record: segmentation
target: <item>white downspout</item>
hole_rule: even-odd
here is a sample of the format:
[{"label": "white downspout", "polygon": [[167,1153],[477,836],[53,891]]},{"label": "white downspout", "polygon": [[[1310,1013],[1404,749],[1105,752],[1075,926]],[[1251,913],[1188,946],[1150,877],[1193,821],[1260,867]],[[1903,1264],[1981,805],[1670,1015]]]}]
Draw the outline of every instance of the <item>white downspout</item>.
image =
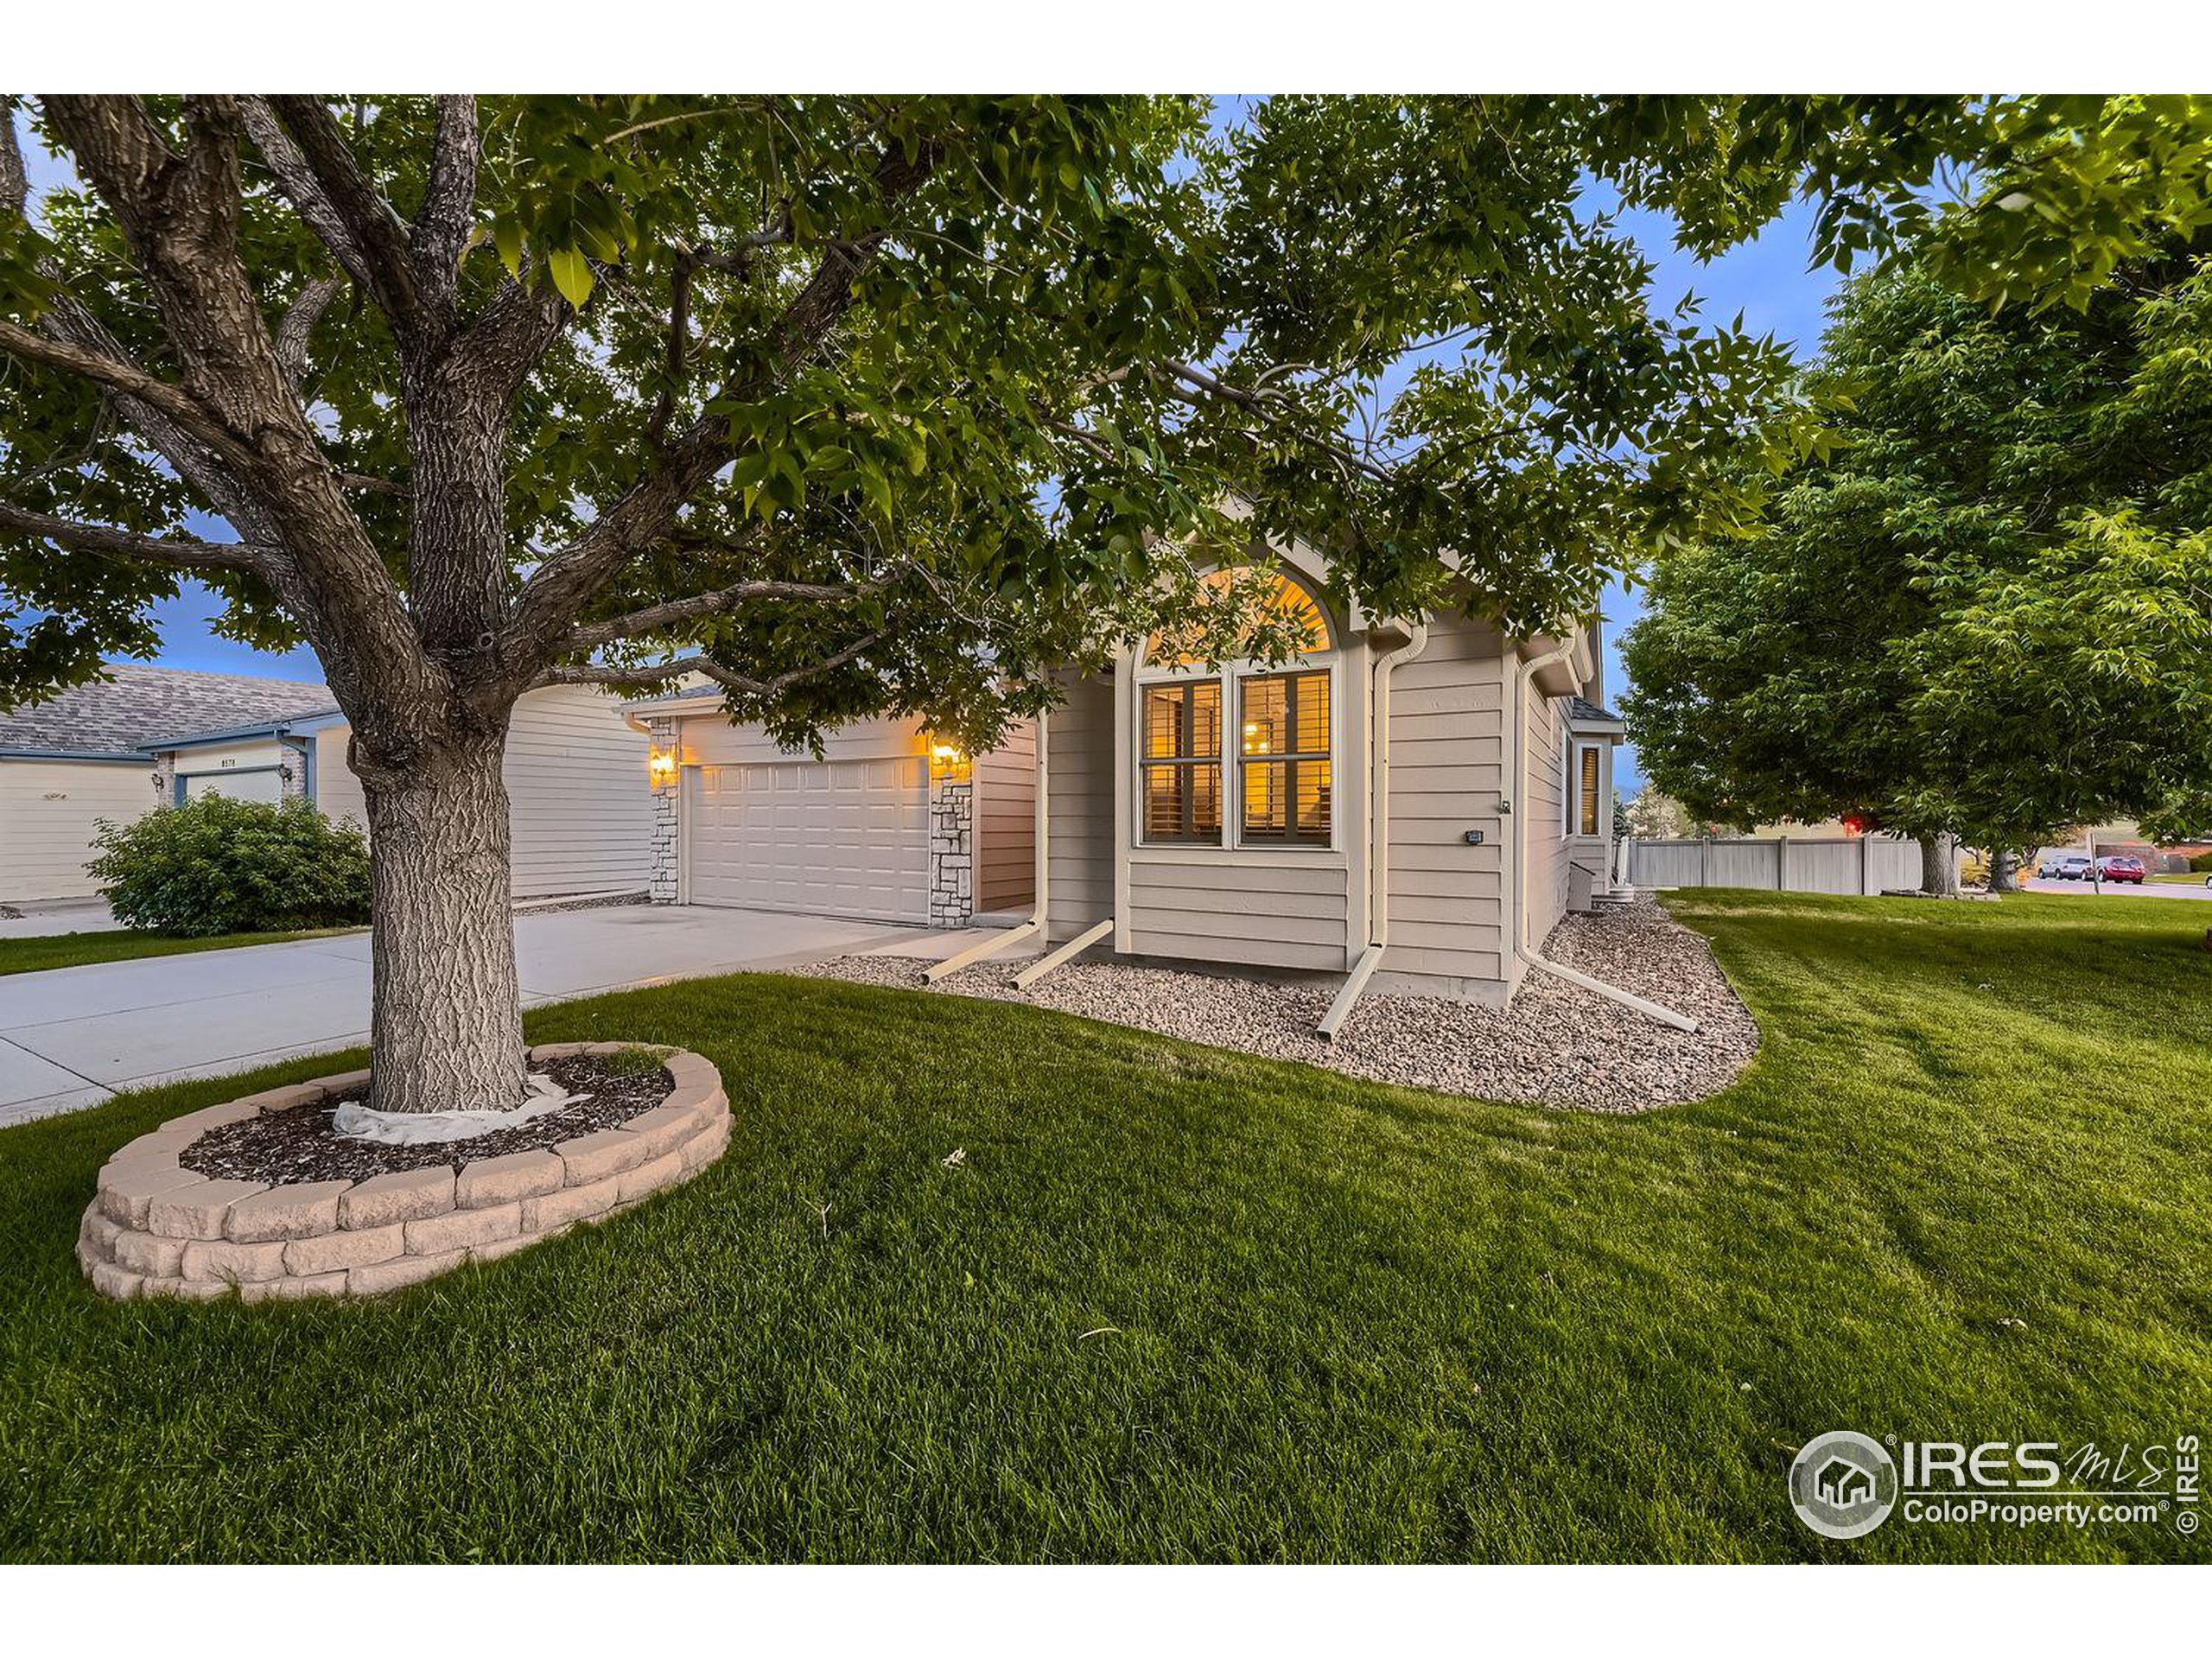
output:
[{"label": "white downspout", "polygon": [[[1508,927],[1514,954],[1522,963],[1631,1008],[1674,1028],[1694,1033],[1700,1028],[1695,1020],[1575,969],[1552,962],[1530,948],[1526,938],[1528,910],[1522,888],[1522,823],[1508,818],[1502,850],[1503,899],[1508,908]],[[1511,694],[1504,732],[1508,752],[1503,778],[1510,792],[1507,802],[1522,802],[1526,755],[1524,713],[1528,691],[1536,672],[1571,654],[1572,641],[1549,652],[1508,670]]]},{"label": "white downspout", "polygon": [[1369,860],[1370,940],[1315,1030],[1318,1036],[1332,1040],[1378,967],[1387,945],[1389,931],[1389,697],[1393,672],[1397,665],[1419,655],[1427,642],[1427,625],[1416,623],[1407,643],[1385,654],[1374,664],[1371,712],[1374,727],[1372,805],[1373,842]]}]

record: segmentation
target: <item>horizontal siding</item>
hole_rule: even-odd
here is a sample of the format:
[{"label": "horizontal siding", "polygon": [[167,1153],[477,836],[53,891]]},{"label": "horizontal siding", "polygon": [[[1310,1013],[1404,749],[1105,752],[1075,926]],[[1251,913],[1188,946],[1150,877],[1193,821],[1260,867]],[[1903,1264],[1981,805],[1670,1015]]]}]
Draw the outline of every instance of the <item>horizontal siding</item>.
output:
[{"label": "horizontal siding", "polygon": [[1000,747],[977,758],[975,766],[976,907],[983,911],[1025,910],[1033,906],[1035,879],[1035,727],[1025,720],[1009,727]]},{"label": "horizontal siding", "polygon": [[[1342,969],[1349,965],[1348,868],[1341,855],[1329,855],[1311,862],[1199,859],[1182,864],[1149,860],[1133,862],[1129,874],[1130,949],[1141,955],[1188,955],[1195,960]],[[1170,938],[1178,942],[1173,950],[1160,942]]]},{"label": "horizontal siding", "polygon": [[0,760],[0,901],[88,897],[99,891],[86,868],[97,819],[129,823],[157,805],[151,761],[130,765],[12,760]]},{"label": "horizontal siding", "polygon": [[315,733],[315,802],[326,816],[335,821],[349,820],[365,830],[368,816],[362,786],[347,765],[346,757],[351,736],[350,727],[342,725]]},{"label": "horizontal siding", "polygon": [[652,805],[646,767],[649,740],[627,724],[616,701],[588,687],[553,687],[527,693],[516,703],[503,762],[512,830],[512,887],[517,897],[645,887],[651,869]]},{"label": "horizontal siding", "polygon": [[[628,726],[616,701],[588,687],[555,687],[528,692],[515,704],[504,755],[503,779],[510,800],[512,890],[517,898],[644,887],[650,871],[652,806],[646,770],[648,739]],[[368,813],[362,785],[346,762],[350,729],[343,725],[315,734],[316,803],[327,817],[367,825]]]},{"label": "horizontal siding", "polygon": [[[1423,653],[1396,668],[1391,683],[1390,822],[1387,892],[1390,931],[1382,968],[1388,973],[1455,980],[1497,980],[1503,957],[1501,837],[1514,823],[1496,810],[1503,789],[1504,642],[1488,626],[1433,623]],[[1483,830],[1484,843],[1469,845],[1465,833]]]},{"label": "horizontal siding", "polygon": [[175,751],[176,773],[184,777],[231,771],[246,771],[280,766],[284,759],[284,749],[273,740],[214,745]]},{"label": "horizontal siding", "polygon": [[1236,965],[1342,973],[1346,968],[1346,952],[1341,942],[1331,945],[1249,938],[1229,941],[1210,932],[1182,933],[1147,927],[1131,931],[1130,954]]},{"label": "horizontal siding", "polygon": [[1065,703],[1051,713],[1047,746],[1049,937],[1056,941],[1071,938],[1113,915],[1115,828],[1113,681],[1093,677],[1071,683]]}]

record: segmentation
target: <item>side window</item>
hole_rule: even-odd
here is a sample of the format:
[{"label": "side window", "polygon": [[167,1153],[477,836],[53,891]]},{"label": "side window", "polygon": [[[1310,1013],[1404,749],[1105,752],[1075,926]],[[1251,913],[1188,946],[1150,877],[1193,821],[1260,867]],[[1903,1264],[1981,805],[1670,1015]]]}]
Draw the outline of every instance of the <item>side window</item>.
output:
[{"label": "side window", "polygon": [[1143,836],[1147,842],[1220,845],[1222,838],[1221,681],[1205,680],[1149,685],[1143,690],[1142,752]]}]

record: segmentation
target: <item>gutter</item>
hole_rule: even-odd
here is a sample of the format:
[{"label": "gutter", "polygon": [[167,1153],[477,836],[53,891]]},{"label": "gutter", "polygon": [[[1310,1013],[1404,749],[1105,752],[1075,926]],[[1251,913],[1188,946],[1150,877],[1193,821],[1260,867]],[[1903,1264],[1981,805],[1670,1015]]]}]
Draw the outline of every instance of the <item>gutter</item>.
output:
[{"label": "gutter", "polygon": [[[1627,1007],[1673,1028],[1692,1033],[1700,1029],[1697,1020],[1573,969],[1554,963],[1529,947],[1525,937],[1529,906],[1522,899],[1522,834],[1517,825],[1509,823],[1503,834],[1502,897],[1508,911],[1508,926],[1514,955],[1523,963]],[[1510,793],[1501,805],[1501,814],[1510,813],[1513,800],[1522,798],[1527,747],[1524,741],[1526,698],[1535,673],[1568,656],[1575,647],[1573,640],[1508,671],[1511,694],[1505,728],[1508,756],[1503,776]]]},{"label": "gutter", "polygon": [[1417,656],[1427,647],[1427,625],[1416,622],[1407,642],[1376,661],[1371,705],[1375,733],[1372,794],[1373,843],[1369,861],[1370,940],[1314,1031],[1318,1036],[1332,1041],[1380,964],[1387,946],[1389,929],[1389,874],[1390,691],[1395,668]]}]

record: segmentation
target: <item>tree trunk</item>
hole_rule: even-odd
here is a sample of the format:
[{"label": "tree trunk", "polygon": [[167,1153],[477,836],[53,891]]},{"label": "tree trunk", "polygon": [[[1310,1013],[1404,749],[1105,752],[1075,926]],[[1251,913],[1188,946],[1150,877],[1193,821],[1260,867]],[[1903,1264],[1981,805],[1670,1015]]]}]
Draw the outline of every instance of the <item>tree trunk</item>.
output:
[{"label": "tree trunk", "polygon": [[511,906],[509,804],[501,773],[504,733],[423,746],[412,768],[363,767],[372,842],[372,1106],[397,1112],[506,1109],[522,1101],[525,1069]]},{"label": "tree trunk", "polygon": [[1948,835],[1920,837],[1923,868],[1921,891],[1936,896],[1955,899],[1960,896],[1956,838]]},{"label": "tree trunk", "polygon": [[2012,851],[2002,849],[1993,849],[1990,857],[1989,890],[1993,893],[2016,893],[2019,890],[2015,879],[2018,868],[2018,857]]}]

